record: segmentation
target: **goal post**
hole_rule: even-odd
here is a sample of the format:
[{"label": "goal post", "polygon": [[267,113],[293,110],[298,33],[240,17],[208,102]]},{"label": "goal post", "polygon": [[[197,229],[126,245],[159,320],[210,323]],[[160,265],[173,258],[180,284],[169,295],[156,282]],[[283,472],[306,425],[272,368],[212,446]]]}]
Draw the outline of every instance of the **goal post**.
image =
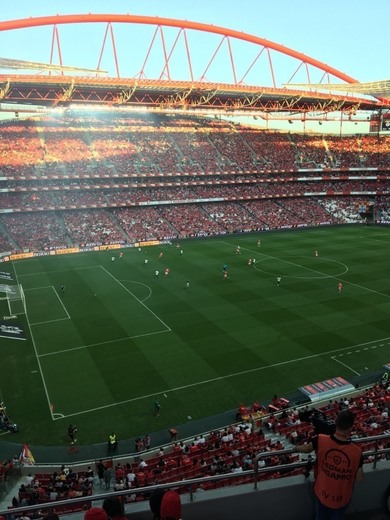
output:
[{"label": "goal post", "polygon": [[22,285],[18,284],[19,285],[10,285],[6,286],[5,295],[7,301],[9,316],[19,315],[26,314],[26,309],[25,296]]}]

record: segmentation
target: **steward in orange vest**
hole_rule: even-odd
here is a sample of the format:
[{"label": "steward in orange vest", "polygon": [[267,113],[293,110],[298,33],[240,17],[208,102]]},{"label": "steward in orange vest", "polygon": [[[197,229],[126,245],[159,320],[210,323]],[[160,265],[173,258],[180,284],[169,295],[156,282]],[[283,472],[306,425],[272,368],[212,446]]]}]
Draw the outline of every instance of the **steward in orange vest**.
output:
[{"label": "steward in orange vest", "polygon": [[336,420],[336,432],[330,436],[321,434],[313,438],[310,443],[296,447],[297,452],[309,453],[315,449],[317,457],[314,490],[317,501],[317,509],[326,510],[330,512],[335,512],[335,510],[346,509],[352,497],[355,480],[362,480],[363,476],[362,467],[363,463],[362,452],[359,446],[353,443],[350,438],[354,422],[354,413],[350,410],[342,410]]}]

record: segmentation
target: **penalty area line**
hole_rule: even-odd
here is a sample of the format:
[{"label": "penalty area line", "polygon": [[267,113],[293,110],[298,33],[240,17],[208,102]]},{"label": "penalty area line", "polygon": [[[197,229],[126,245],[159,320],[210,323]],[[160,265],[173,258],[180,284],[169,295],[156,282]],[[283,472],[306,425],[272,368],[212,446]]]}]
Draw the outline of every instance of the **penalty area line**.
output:
[{"label": "penalty area line", "polygon": [[82,349],[104,345],[117,342],[144,337],[169,332],[172,330],[161,330],[153,332],[140,334],[123,338],[115,339],[97,343],[67,349],[63,349],[58,351],[45,353],[38,356],[43,357],[55,355],[63,353],[76,351]]},{"label": "penalty area line", "polygon": [[165,327],[166,327],[167,331],[171,332],[172,330],[167,324],[142,301],[133,294],[130,290],[105,268],[101,265],[101,269],[105,272],[127,292],[137,301]]}]

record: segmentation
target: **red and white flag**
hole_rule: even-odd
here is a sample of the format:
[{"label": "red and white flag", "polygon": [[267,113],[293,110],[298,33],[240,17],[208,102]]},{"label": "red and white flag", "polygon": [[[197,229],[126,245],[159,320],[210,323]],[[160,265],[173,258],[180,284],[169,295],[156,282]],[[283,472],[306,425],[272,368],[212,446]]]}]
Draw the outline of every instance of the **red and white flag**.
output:
[{"label": "red and white flag", "polygon": [[29,465],[33,465],[35,464],[35,460],[30,449],[29,450],[29,446],[26,442],[23,447],[22,451],[20,455],[19,460],[21,464]]}]

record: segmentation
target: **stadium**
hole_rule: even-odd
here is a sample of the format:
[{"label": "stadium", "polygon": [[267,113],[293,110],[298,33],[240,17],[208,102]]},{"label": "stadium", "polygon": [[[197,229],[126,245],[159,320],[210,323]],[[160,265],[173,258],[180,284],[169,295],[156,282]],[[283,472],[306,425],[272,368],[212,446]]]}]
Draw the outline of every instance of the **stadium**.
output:
[{"label": "stadium", "polygon": [[[331,66],[285,46],[235,29],[192,21],[139,15],[91,13],[34,17],[0,22],[0,33],[36,35],[36,46],[49,42],[49,63],[38,59],[0,58],[0,98],[2,119],[0,123],[0,344],[1,350],[0,515],[13,519],[25,515],[40,519],[48,509],[62,517],[83,518],[84,510],[112,495],[122,498],[127,518],[150,518],[149,498],[156,489],[180,491],[184,518],[234,518],[245,508],[245,518],[255,518],[258,499],[270,518],[283,518],[283,505],[274,504],[283,491],[292,520],[312,518],[306,491],[312,478],[306,459],[296,454],[295,445],[307,443],[317,431],[331,432],[340,408],[352,408],[357,418],[352,436],[363,446],[366,478],[359,496],[354,497],[349,518],[380,518],[389,478],[389,304],[390,140],[389,81],[362,83]],[[92,61],[67,62],[68,47],[77,46],[79,31],[90,34]],[[67,492],[57,490],[52,475],[66,465]],[[99,459],[113,472],[106,488],[97,478]],[[38,483],[33,490],[13,492],[30,472]],[[124,49],[138,47],[132,63],[124,58]],[[203,41],[208,38],[200,61],[195,50]],[[141,48],[140,33],[148,33],[146,48]],[[274,122],[284,122],[284,129],[274,129]],[[76,481],[69,484],[69,467]]]}]

